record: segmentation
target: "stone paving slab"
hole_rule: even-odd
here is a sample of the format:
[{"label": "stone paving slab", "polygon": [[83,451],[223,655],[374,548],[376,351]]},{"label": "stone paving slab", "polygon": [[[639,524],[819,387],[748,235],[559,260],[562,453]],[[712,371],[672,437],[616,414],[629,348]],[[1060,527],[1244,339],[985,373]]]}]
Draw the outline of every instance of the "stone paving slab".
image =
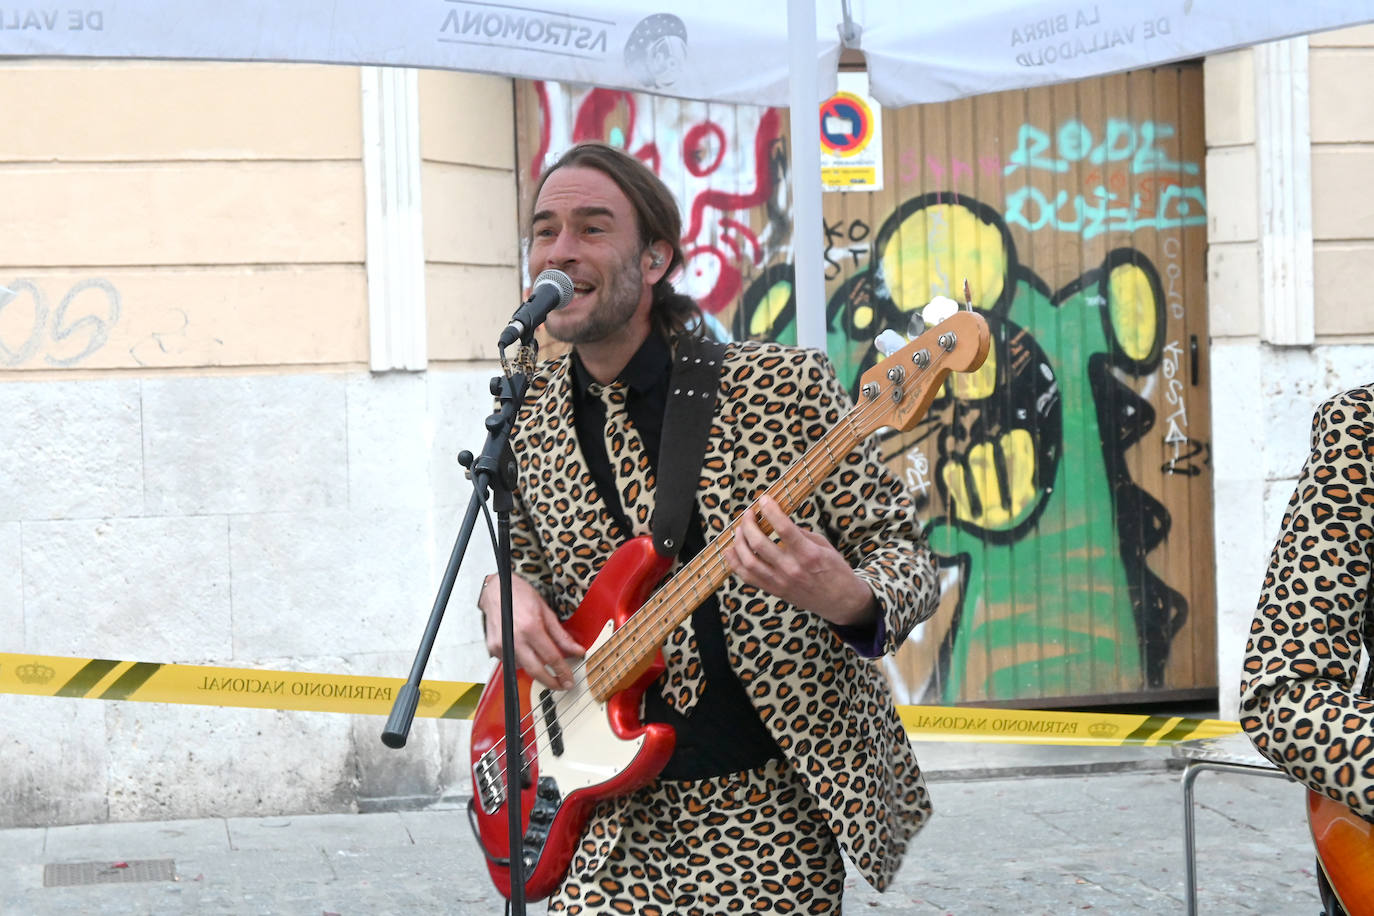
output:
[{"label": "stone paving slab", "polygon": [[[408,914],[500,914],[503,902],[492,888],[460,805],[424,811],[129,824],[0,831],[0,852],[8,861],[0,876],[0,914],[30,916],[65,914],[285,914],[289,916]],[[1151,914],[1184,912],[1182,793],[1178,772],[1131,770],[1072,776],[932,781],[937,815],[916,838],[892,887],[880,895],[851,875],[845,913],[975,916],[979,914]],[[1204,773],[1195,784],[1200,912],[1211,914],[1298,914],[1315,916],[1319,908],[1301,790],[1293,784],[1226,773]],[[42,864],[85,857],[175,857],[178,881],[65,888],[42,887]]]}]

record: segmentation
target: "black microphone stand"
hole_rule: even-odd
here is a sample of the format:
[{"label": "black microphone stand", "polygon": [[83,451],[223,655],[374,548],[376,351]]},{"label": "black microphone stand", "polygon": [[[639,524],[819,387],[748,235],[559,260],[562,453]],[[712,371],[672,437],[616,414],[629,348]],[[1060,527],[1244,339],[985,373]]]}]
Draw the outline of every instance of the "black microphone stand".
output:
[{"label": "black microphone stand", "polygon": [[[407,680],[398,693],[380,740],[388,747],[398,749],[404,746],[419,702],[421,681],[477,518],[489,487],[497,517],[496,560],[500,585],[505,736],[507,749],[523,747],[519,737],[519,700],[513,644],[512,569],[510,554],[510,518],[518,470],[508,440],[529,382],[524,368],[533,366],[533,358],[528,358],[513,372],[491,378],[490,389],[499,404],[485,422],[487,440],[481,454],[475,460],[465,451],[459,459],[469,471],[475,488]],[[506,801],[508,809],[509,862],[511,889],[508,913],[525,915],[525,867],[520,786],[524,768],[524,753],[506,753]],[[533,347],[531,327],[522,339],[522,347]]]}]

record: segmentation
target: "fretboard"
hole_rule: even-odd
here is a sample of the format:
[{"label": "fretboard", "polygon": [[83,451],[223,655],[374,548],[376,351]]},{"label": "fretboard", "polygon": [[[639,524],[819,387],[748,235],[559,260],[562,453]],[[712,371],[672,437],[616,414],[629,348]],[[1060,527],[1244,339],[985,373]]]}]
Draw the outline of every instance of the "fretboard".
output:
[{"label": "fretboard", "polygon": [[[725,582],[731,572],[723,554],[733,542],[744,515],[740,516],[640,607],[605,643],[590,654],[586,661],[587,683],[593,695],[601,702],[630,685],[652,663],[655,654],[676,627]],[[764,492],[790,515],[869,433],[858,420],[866,405],[859,405],[836,424]],[[764,532],[771,534],[772,528],[759,512],[757,499],[748,509]]]}]

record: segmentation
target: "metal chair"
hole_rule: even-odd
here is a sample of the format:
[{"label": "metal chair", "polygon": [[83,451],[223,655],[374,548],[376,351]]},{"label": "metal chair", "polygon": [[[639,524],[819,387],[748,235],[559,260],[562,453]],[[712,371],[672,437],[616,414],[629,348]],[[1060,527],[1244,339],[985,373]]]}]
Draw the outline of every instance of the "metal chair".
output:
[{"label": "metal chair", "polygon": [[1188,916],[1196,916],[1197,906],[1196,862],[1193,785],[1198,775],[1205,770],[1214,770],[1290,780],[1290,777],[1257,752],[1244,734],[1237,734],[1224,737],[1181,742],[1174,747],[1173,754],[1186,761],[1182,776],[1186,881],[1185,890]]}]

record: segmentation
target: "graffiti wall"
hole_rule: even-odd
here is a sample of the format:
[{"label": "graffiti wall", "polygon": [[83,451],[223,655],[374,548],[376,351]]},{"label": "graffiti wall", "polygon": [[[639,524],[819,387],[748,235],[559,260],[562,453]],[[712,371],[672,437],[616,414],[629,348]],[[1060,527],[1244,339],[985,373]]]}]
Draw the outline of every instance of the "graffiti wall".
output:
[{"label": "graffiti wall", "polygon": [[[884,328],[919,333],[919,310],[936,294],[969,299],[993,328],[994,350],[981,371],[951,378],[923,422],[882,442],[890,464],[922,507],[942,571],[942,607],[888,666],[904,700],[911,702],[1110,701],[1202,695],[1215,685],[1209,406],[1206,400],[1205,197],[1200,67],[1172,67],[1069,85],[882,112],[885,186],[881,191],[826,193],[824,206],[828,352],[850,390],[880,360],[872,340]],[[689,261],[678,285],[696,297],[722,335],[795,341],[786,112],[535,83],[518,89],[520,175],[527,187],[546,159],[579,139],[604,139],[647,161],[679,196]]]}]

